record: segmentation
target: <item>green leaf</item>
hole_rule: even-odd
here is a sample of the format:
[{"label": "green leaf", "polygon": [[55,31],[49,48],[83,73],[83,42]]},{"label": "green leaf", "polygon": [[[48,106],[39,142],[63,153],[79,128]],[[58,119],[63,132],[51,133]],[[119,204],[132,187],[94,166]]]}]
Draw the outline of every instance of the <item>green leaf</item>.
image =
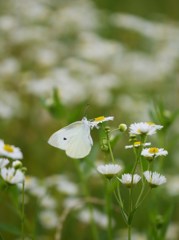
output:
[{"label": "green leaf", "polygon": [[[20,232],[18,228],[13,225],[9,224],[0,224],[0,231],[4,232],[2,231],[7,232],[18,236],[19,234],[20,236]],[[0,239],[2,238],[1,236]]]}]

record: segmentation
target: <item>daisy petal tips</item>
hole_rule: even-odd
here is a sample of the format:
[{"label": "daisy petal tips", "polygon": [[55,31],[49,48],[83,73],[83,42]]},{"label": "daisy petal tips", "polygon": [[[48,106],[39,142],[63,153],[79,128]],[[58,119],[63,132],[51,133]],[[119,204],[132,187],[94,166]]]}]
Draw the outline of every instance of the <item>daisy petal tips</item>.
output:
[{"label": "daisy petal tips", "polygon": [[12,146],[14,145],[5,144],[3,140],[0,140],[0,155],[6,157],[8,157],[12,159],[22,159],[23,157],[23,155],[21,151],[18,147]]},{"label": "daisy petal tips", "polygon": [[114,120],[114,117],[113,116],[103,117],[105,116],[102,116],[98,117],[93,119],[95,120],[90,121],[90,127],[93,128],[95,127],[98,128],[98,124],[108,121],[110,121]]},{"label": "daisy petal tips", "polygon": [[151,135],[155,134],[157,130],[159,130],[163,128],[163,126],[154,124],[155,123],[147,122],[141,122],[139,123],[134,123],[130,125],[129,129],[129,133],[132,135],[143,135],[141,134]]},{"label": "daisy petal tips", "polygon": [[119,173],[122,169],[122,167],[120,165],[116,164],[106,164],[104,165],[100,165],[97,167],[97,171],[101,174],[105,176],[106,178],[110,179]]},{"label": "daisy petal tips", "polygon": [[131,175],[133,174],[123,174],[121,179],[118,178],[121,183],[125,185],[129,188],[138,183],[141,179],[141,177],[137,174]]},{"label": "daisy petal tips", "polygon": [[142,150],[141,155],[147,158],[155,158],[159,156],[166,156],[168,153],[168,151],[167,151],[162,148],[150,147],[152,148],[147,148]]},{"label": "daisy petal tips", "polygon": [[166,183],[166,177],[156,172],[146,171],[145,170],[144,175],[145,178],[152,188],[156,187],[165,183]]}]

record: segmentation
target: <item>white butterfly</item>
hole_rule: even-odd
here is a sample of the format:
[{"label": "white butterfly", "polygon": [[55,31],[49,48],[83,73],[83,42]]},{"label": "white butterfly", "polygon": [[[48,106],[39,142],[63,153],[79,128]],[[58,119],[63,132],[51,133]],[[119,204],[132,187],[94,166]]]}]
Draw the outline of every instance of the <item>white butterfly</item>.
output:
[{"label": "white butterfly", "polygon": [[68,156],[72,158],[83,158],[87,156],[90,152],[93,144],[93,141],[90,134],[90,129],[97,126],[99,123],[110,120],[113,120],[113,117],[107,117],[109,118],[101,117],[97,118],[93,121],[89,121],[84,117],[81,121],[77,121],[59,130],[53,134],[51,136],[48,141],[49,144],[53,146],[61,149],[65,151]]}]

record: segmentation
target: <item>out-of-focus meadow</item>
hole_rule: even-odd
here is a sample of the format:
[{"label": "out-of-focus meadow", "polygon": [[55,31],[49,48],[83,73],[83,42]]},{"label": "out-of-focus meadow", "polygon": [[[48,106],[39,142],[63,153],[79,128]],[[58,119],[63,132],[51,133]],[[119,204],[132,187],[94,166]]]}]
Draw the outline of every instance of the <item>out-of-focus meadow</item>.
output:
[{"label": "out-of-focus meadow", "polygon": [[[85,203],[80,200],[81,194],[79,180],[74,161],[65,155],[63,151],[52,147],[47,144],[47,140],[52,133],[72,122],[80,120],[85,114],[89,120],[100,115],[114,116],[114,121],[107,124],[112,127],[116,127],[121,123],[129,124],[140,121],[152,121],[165,127],[154,139],[157,146],[165,148],[170,153],[162,161],[160,168],[167,178],[167,183],[146,200],[135,216],[133,239],[155,239],[151,237],[152,227],[163,223],[167,226],[165,240],[179,240],[179,230],[179,175],[179,143],[178,113],[179,103],[179,4],[176,0],[161,1],[81,0],[9,0],[0,2],[0,138],[6,142],[20,147],[24,155],[23,163],[27,168],[28,180],[26,184],[25,213],[26,222],[25,230],[30,239],[45,240],[59,239],[64,240],[76,239],[81,240],[91,240],[92,236],[90,232],[89,220],[89,213]],[[105,161],[104,156],[99,147],[99,134],[95,128],[91,133],[94,141],[94,145],[90,154],[86,159],[81,160],[81,167],[86,174],[85,179],[92,198],[96,199],[93,204],[95,209],[95,222],[102,240],[106,240],[106,216],[103,208],[104,180],[96,171],[97,163]],[[11,198],[2,192],[1,204],[0,231],[5,240],[19,239],[17,235],[18,223]],[[126,227],[122,220],[115,198],[113,202],[116,206],[113,214],[115,239],[125,240]],[[129,144],[126,134],[119,141],[114,150],[115,157],[125,166],[132,156],[123,146]]]}]

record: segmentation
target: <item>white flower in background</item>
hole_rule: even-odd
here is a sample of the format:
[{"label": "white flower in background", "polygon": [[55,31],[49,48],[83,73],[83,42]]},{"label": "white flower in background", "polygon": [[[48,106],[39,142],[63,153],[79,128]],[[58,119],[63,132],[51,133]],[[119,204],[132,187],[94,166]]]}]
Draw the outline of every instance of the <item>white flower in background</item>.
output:
[{"label": "white flower in background", "polygon": [[104,165],[100,165],[97,167],[97,171],[101,174],[108,178],[109,179],[110,179],[119,173],[122,169],[122,167],[120,165],[116,164],[106,164]]},{"label": "white flower in background", "polygon": [[120,182],[127,186],[127,187],[131,187],[133,184],[137,184],[141,179],[141,177],[137,174],[131,175],[133,174],[123,174],[120,180],[119,178],[118,178]]},{"label": "white flower in background", "polygon": [[169,195],[173,196],[177,196],[178,195],[179,197],[179,177],[178,175],[174,175],[174,176],[167,177],[167,180],[166,189]]},{"label": "white flower in background", "polygon": [[0,155],[3,156],[8,157],[14,159],[22,159],[23,157],[21,150],[17,147],[13,146],[14,145],[5,144],[3,140],[0,140]]},{"label": "white flower in background", "polygon": [[78,186],[74,183],[69,180],[70,179],[65,178],[61,178],[61,181],[57,183],[56,184],[56,189],[60,192],[65,194],[74,195],[78,193]]},{"label": "white flower in background", "polygon": [[45,211],[41,211],[40,215],[39,213],[39,218],[40,222],[44,228],[48,229],[52,229],[57,227],[59,222],[59,220],[58,216],[55,211],[49,210],[43,210]]},{"label": "white flower in background", "polygon": [[1,176],[4,180],[5,181],[11,184],[13,184],[22,183],[24,180],[24,173],[20,170],[19,169],[17,170],[13,168],[2,168],[1,171]]},{"label": "white flower in background", "polygon": [[40,200],[46,196],[47,191],[46,187],[42,185],[42,184],[37,178],[30,176],[26,176],[25,179],[25,190],[32,195],[40,199]]},{"label": "white flower in background", "polygon": [[167,151],[162,148],[150,147],[152,148],[147,148],[142,150],[141,155],[148,158],[154,158],[160,156],[165,156],[169,153]]},{"label": "white flower in background", "polygon": [[9,161],[7,158],[0,158],[0,169],[6,167],[4,166],[8,165]]},{"label": "white flower in background", "polygon": [[152,187],[156,187],[165,183],[166,183],[166,177],[156,172],[146,171],[144,173],[145,178],[147,181],[151,186]]},{"label": "white flower in background", "polygon": [[[93,219],[96,224],[102,228],[106,229],[106,228],[108,224],[108,219],[106,215],[95,209],[93,211]],[[84,223],[85,223],[89,224],[91,220],[91,214],[89,210],[87,209],[83,209],[78,215],[78,219]],[[112,223],[113,227],[115,223],[114,220],[115,219],[112,219]]]},{"label": "white flower in background", "polygon": [[130,130],[129,133],[135,135],[143,135],[141,134],[151,135],[155,134],[157,130],[159,130],[164,127],[163,126],[154,124],[155,123],[149,122],[142,122],[138,123],[134,123],[130,125],[129,130]]},{"label": "white flower in background", "polygon": [[76,208],[74,209],[80,208],[85,204],[82,199],[71,197],[67,198],[66,198],[63,203],[63,204],[66,210],[68,207],[68,209],[71,208]]},{"label": "white flower in background", "polygon": [[57,205],[55,200],[52,196],[48,195],[46,195],[41,199],[40,204],[40,206],[47,209],[54,209]]},{"label": "white flower in background", "polygon": [[131,145],[127,145],[126,144],[125,149],[130,149],[136,147],[136,148],[142,146],[147,147],[145,146],[149,146],[152,144],[150,142],[146,143],[143,144],[142,142],[138,141],[135,142]]},{"label": "white flower in background", "polygon": [[94,118],[95,119],[89,122],[91,128],[95,128],[94,127],[98,128],[98,124],[108,121],[110,121],[114,119],[114,117],[112,116],[107,117],[101,116],[100,117]]}]

